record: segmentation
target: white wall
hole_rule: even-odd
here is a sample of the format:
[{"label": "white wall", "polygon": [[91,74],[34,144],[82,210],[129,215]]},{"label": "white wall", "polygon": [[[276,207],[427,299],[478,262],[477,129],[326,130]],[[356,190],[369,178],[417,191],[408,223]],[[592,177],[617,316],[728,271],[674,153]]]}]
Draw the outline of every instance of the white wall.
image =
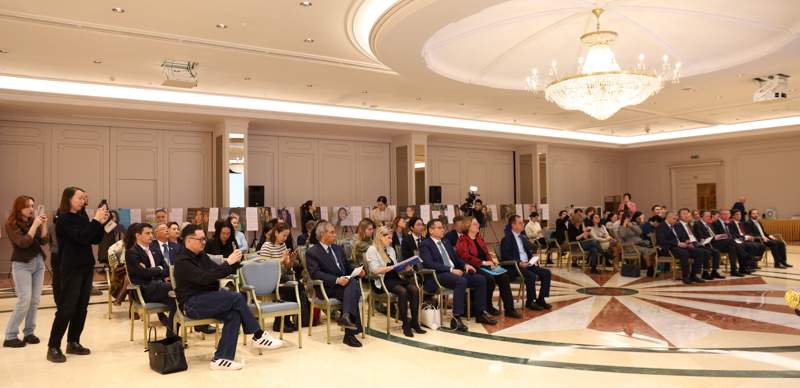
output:
[{"label": "white wall", "polygon": [[571,204],[582,206],[601,205],[605,195],[621,195],[626,189],[626,183],[627,179],[625,158],[622,152],[567,147],[549,145],[547,156],[548,169],[547,173],[549,197],[548,199],[552,215]]},{"label": "white wall", "polygon": [[[121,128],[107,125],[82,125],[34,122],[0,121],[0,191],[0,216],[5,220],[15,197],[22,194],[31,195],[50,211],[57,209],[63,187],[77,186],[87,190],[92,208],[103,198],[108,199],[112,207],[151,208],[159,206],[172,207],[192,207],[209,206],[211,198],[211,138],[209,132],[177,130]],[[4,238],[0,242],[0,273],[7,272],[10,253],[9,241]]]},{"label": "white wall", "polygon": [[427,161],[426,170],[428,185],[437,186],[442,186],[442,202],[450,204],[460,204],[465,198],[470,186],[478,186],[481,198],[485,204],[499,204],[514,203],[514,159],[512,150],[493,150],[437,145],[429,144],[427,148]]},{"label": "white wall", "polygon": [[346,205],[372,205],[380,194],[390,197],[391,190],[390,179],[390,144],[386,142],[379,142],[276,136],[252,133],[248,134],[248,146],[247,177],[249,185],[265,185],[265,206],[292,206],[297,207],[310,198],[323,206]]}]

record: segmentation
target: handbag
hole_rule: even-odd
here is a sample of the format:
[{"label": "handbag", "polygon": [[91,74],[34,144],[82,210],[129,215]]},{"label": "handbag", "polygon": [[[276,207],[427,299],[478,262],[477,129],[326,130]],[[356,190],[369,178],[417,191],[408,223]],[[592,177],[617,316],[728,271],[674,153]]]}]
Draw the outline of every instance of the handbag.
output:
[{"label": "handbag", "polygon": [[161,374],[168,374],[187,370],[188,368],[181,336],[176,336],[170,337],[160,340],[150,340],[151,333],[155,334],[155,327],[151,327],[148,333],[148,344],[146,352],[148,352],[150,367],[153,370]]},{"label": "handbag", "polygon": [[439,309],[434,306],[429,304],[424,304],[420,312],[420,320],[421,324],[433,330],[438,330],[441,325],[441,317]]},{"label": "handbag", "polygon": [[635,277],[637,278],[641,277],[641,274],[639,265],[630,263],[625,263],[622,265],[621,272],[621,276],[630,277]]}]

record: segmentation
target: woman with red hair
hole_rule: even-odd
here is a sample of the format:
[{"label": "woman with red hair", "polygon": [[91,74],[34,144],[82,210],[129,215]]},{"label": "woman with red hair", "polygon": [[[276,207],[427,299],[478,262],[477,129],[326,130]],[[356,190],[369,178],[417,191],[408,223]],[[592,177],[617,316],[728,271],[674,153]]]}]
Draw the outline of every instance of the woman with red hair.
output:
[{"label": "woman with red hair", "polygon": [[[11,256],[13,277],[17,302],[7,324],[3,347],[20,348],[30,344],[38,344],[40,341],[34,334],[38,304],[41,296],[45,267],[42,246],[49,242],[46,214],[35,214],[33,197],[23,195],[16,198],[12,206],[12,210],[5,224],[5,231],[13,246],[13,251]],[[24,318],[25,322],[22,341],[18,337],[19,327]]]}]

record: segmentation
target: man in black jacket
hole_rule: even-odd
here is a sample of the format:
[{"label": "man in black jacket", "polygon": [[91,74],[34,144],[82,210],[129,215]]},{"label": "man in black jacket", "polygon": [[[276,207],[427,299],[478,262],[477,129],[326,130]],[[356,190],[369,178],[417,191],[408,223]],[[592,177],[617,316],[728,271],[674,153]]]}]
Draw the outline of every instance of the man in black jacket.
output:
[{"label": "man in black jacket", "polygon": [[754,236],[749,235],[744,229],[742,218],[745,214],[734,208],[731,212],[731,224],[732,226],[731,231],[735,240],[737,241],[742,241],[741,245],[752,257],[751,266],[755,271],[761,268],[757,265],[766,250],[765,246],[756,240]]},{"label": "man in black jacket", "polygon": [[774,267],[783,269],[793,267],[787,263],[786,244],[780,240],[771,235],[767,234],[760,222],[760,214],[758,209],[751,209],[749,215],[750,220],[744,223],[746,233],[754,237],[755,240],[761,242],[769,248],[774,258]]},{"label": "man in black jacket", "polygon": [[415,217],[409,218],[408,225],[410,232],[403,240],[401,247],[401,258],[404,260],[409,258],[415,255],[415,250],[418,254],[419,247],[424,239],[425,224],[421,218]]},{"label": "man in black jacket", "polygon": [[253,347],[267,349],[279,348],[283,344],[281,340],[271,338],[269,334],[262,330],[256,317],[252,314],[244,296],[240,293],[220,289],[218,280],[233,274],[241,266],[240,262],[242,257],[241,251],[237,249],[219,265],[213,262],[204,251],[207,239],[201,227],[196,225],[187,225],[181,233],[184,247],[175,259],[173,281],[176,286],[177,299],[186,317],[193,319],[202,319],[215,318],[223,321],[224,325],[216,351],[210,365],[211,370],[240,370],[244,365],[234,360],[235,356],[240,327],[243,327],[245,334],[253,334],[250,343]]},{"label": "man in black jacket", "polygon": [[[736,242],[731,231],[730,218],[730,211],[724,209],[717,212],[710,212],[711,221],[710,225],[714,235],[713,245],[721,251],[725,251],[729,254],[731,269],[731,276],[740,277],[751,273],[750,266],[750,256],[741,244]],[[738,264],[738,272],[737,269],[737,262]]]},{"label": "man in black jacket", "polygon": [[719,266],[722,252],[728,253],[730,261],[735,261],[738,257],[735,252],[735,248],[733,254],[729,253],[730,247],[724,243],[715,244],[715,234],[710,225],[712,219],[710,211],[704,210],[698,212],[699,219],[695,221],[692,227],[693,233],[698,240],[699,244],[707,250],[711,252],[712,258],[712,269],[711,278],[723,279],[726,278],[719,273]]},{"label": "man in black jacket", "polygon": [[[663,253],[670,252],[679,259],[682,273],[682,280],[684,284],[699,283],[704,283],[705,281],[697,277],[703,262],[707,256],[705,252],[694,247],[689,243],[680,241],[675,229],[677,222],[677,217],[674,211],[668,211],[665,215],[665,222],[661,223],[656,230],[656,238],[658,247]],[[689,258],[693,258],[693,262],[690,269],[689,264]]]},{"label": "man in black jacket", "polygon": [[315,244],[306,251],[306,259],[309,275],[313,279],[322,281],[326,294],[330,298],[336,298],[342,302],[342,315],[338,322],[340,326],[345,328],[344,344],[353,347],[362,347],[361,342],[356,338],[356,334],[360,333],[362,329],[360,316],[359,301],[362,295],[358,278],[362,278],[366,275],[366,271],[362,269],[357,278],[351,278],[354,267],[347,262],[344,250],[341,246],[335,244],[336,238],[336,232],[333,224],[326,221],[320,221],[314,231],[320,244]]},{"label": "man in black jacket", "polygon": [[706,257],[703,261],[703,270],[701,278],[705,280],[721,279],[723,278],[718,272],[721,256],[720,252],[712,247],[705,245],[693,231],[693,227],[689,224],[692,222],[692,212],[687,208],[683,208],[678,211],[679,222],[675,224],[675,230],[680,241],[689,243],[694,248],[703,251]]},{"label": "man in black jacket", "polygon": [[128,228],[126,240],[126,266],[131,283],[139,287],[143,298],[146,303],[163,303],[170,309],[168,318],[162,312],[158,314],[159,319],[167,328],[167,337],[173,337],[173,320],[176,310],[174,299],[174,293],[171,285],[168,281],[169,275],[169,267],[161,256],[151,250],[150,245],[153,240],[152,225],[145,223],[137,223]]},{"label": "man in black jacket", "polygon": [[[549,269],[542,267],[532,259],[536,253],[534,247],[528,240],[524,233],[524,226],[522,218],[516,214],[509,218],[508,223],[510,227],[501,241],[501,261],[515,261],[524,277],[527,294],[525,307],[531,310],[545,310],[553,307],[544,300],[549,295],[551,280],[551,273]],[[504,266],[513,281],[518,275],[516,269],[512,266]],[[540,281],[540,291],[537,296],[535,285],[537,277]]]}]

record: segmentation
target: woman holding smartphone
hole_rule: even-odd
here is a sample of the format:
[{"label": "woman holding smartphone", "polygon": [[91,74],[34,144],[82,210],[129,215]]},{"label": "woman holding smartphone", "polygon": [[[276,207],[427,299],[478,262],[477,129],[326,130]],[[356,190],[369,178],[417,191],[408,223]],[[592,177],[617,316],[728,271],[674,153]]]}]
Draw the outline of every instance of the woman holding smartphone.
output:
[{"label": "woman holding smartphone", "polygon": [[48,346],[47,359],[52,362],[60,363],[65,362],[66,358],[60,348],[62,339],[67,330],[67,354],[88,355],[91,351],[80,344],[80,337],[84,327],[92,285],[95,260],[91,245],[100,243],[104,235],[103,225],[109,218],[107,206],[100,206],[96,209],[93,219],[89,219],[84,210],[87,198],[84,190],[76,187],[66,187],[63,192],[58,212],[58,218],[55,225],[59,240],[59,267],[52,270],[58,271],[60,278],[60,299],[51,330]]},{"label": "woman holding smartphone", "polygon": [[[262,246],[259,255],[263,258],[276,260],[280,261],[282,270],[280,282],[284,283],[288,281],[296,280],[296,275],[302,273],[302,266],[296,252],[292,251],[287,248],[286,243],[289,237],[290,227],[286,222],[278,221],[270,230],[267,234],[266,241]],[[301,282],[299,285],[299,293],[300,301],[295,300],[296,297],[293,289],[286,287],[280,289],[279,292],[282,299],[294,301],[300,303],[301,307],[301,318],[300,322],[291,322],[290,317],[284,317],[284,332],[291,332],[302,329],[302,327],[309,325],[310,309],[310,304],[306,297],[305,288]],[[280,331],[280,318],[276,316],[273,326],[273,330]]]},{"label": "woman holding smartphone", "polygon": [[[49,242],[47,223],[47,217],[41,205],[35,214],[33,197],[23,195],[16,198],[12,206],[12,211],[5,224],[5,230],[13,246],[13,251],[11,256],[13,277],[17,302],[7,324],[3,347],[20,348],[30,344],[37,344],[41,341],[33,334],[36,326],[37,309],[42,291],[43,279],[45,267],[42,246]],[[19,327],[24,318],[25,322],[22,341],[18,337]]]}]

